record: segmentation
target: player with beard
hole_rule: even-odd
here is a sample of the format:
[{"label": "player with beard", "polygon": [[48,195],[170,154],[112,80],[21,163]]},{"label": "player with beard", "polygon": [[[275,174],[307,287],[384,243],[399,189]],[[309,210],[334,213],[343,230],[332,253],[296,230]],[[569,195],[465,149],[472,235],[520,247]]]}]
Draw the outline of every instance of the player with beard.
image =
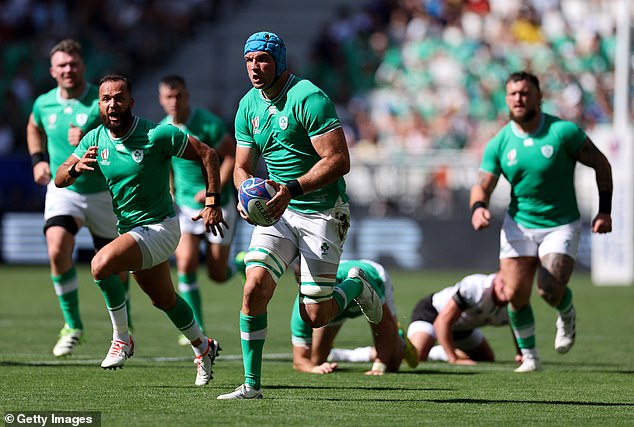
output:
[{"label": "player with beard", "polygon": [[[98,88],[84,80],[85,67],[81,45],[76,40],[64,39],[50,50],[50,73],[58,86],[36,98],[27,126],[27,143],[32,162],[34,180],[38,184],[47,186],[44,216],[44,230],[50,261],[51,277],[65,322],[52,353],[58,357],[71,355],[83,336],[83,323],[80,317],[77,273],[73,263],[73,251],[76,233],[85,225],[92,234],[95,252],[117,237],[116,219],[111,209],[112,201],[103,177],[98,173],[82,176],[66,189],[55,188],[51,174],[73,151],[84,134],[99,125]],[[129,285],[128,273],[119,273],[127,295]]]},{"label": "player with beard", "polygon": [[171,159],[175,156],[200,162],[206,185],[205,207],[192,219],[203,220],[206,231],[223,234],[222,225],[226,226],[219,203],[220,183],[218,157],[216,151],[171,125],[159,125],[132,115],[133,101],[130,81],[123,75],[111,74],[103,77],[99,85],[99,106],[102,125],[88,133],[68,159],[58,168],[55,183],[59,188],[71,185],[79,176],[92,174],[99,170],[103,175],[112,197],[114,210],[118,220],[119,237],[98,251],[91,263],[91,273],[104,295],[113,326],[113,339],[109,352],[100,365],[105,369],[117,369],[134,353],[134,344],[127,327],[127,313],[124,296],[115,273],[119,271],[132,271],[134,278],[156,307],[164,311],[180,332],[188,338],[194,350],[197,369],[196,385],[206,385],[212,377],[212,366],[220,348],[217,341],[204,336],[194,318],[192,309],[183,298],[176,294],[171,278],[168,260],[179,242],[180,230],[169,187]]},{"label": "player with beard", "polygon": [[577,161],[594,169],[599,193],[599,210],[591,224],[592,232],[607,233],[612,230],[611,207],[613,185],[610,165],[607,159],[582,130],[572,123],[541,111],[542,95],[537,77],[526,71],[512,73],[506,81],[506,98],[510,120],[485,147],[477,183],[471,189],[470,201],[472,226],[477,231],[488,227],[491,216],[487,206],[501,174],[511,184],[511,199],[502,226],[500,238],[500,269],[509,298],[509,320],[523,357],[522,363],[515,372],[529,372],[538,370],[542,367],[535,345],[535,323],[530,301],[531,289],[536,272],[538,291],[541,297],[558,311],[556,325],[555,350],[560,353],[567,353],[574,343],[576,312],[568,283],[573,270],[581,232],[581,224],[574,186],[574,172]]}]

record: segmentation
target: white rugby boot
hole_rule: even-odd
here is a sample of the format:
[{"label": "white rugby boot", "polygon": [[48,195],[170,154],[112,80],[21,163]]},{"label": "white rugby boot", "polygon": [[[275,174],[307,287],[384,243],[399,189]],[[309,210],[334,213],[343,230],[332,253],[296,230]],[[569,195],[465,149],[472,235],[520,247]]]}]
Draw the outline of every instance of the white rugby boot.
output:
[{"label": "white rugby boot", "polygon": [[356,298],[354,299],[360,308],[366,318],[370,323],[377,324],[382,320],[383,312],[381,299],[367,280],[365,273],[360,267],[354,267],[349,270],[347,277],[350,278],[358,278],[361,282],[363,286],[361,294]]},{"label": "white rugby boot", "polygon": [[78,329],[70,328],[66,323],[59,333],[58,339],[52,351],[54,356],[59,357],[63,357],[68,356],[72,354],[76,346],[81,343],[81,338],[84,330]]},{"label": "white rugby boot", "polygon": [[558,315],[556,323],[556,333],[554,346],[556,351],[562,354],[567,353],[574,344],[576,335],[576,311],[574,307],[564,316]]},{"label": "white rugby boot", "polygon": [[522,354],[523,358],[522,364],[513,371],[519,373],[533,372],[541,370],[541,362],[536,350],[534,349],[528,351],[522,350]]},{"label": "white rugby boot", "polygon": [[197,366],[197,374],[195,382],[195,385],[201,386],[208,384],[211,379],[213,379],[213,372],[212,368],[217,357],[222,349],[217,341],[212,339],[208,339],[208,347],[206,352],[203,355],[195,357],[194,362]]},{"label": "white rugby boot", "polygon": [[219,400],[224,400],[247,399],[260,399],[263,397],[261,389],[256,389],[246,384],[243,384],[238,387],[232,392],[225,394],[220,395],[216,398]]},{"label": "white rugby boot", "polygon": [[120,340],[114,340],[111,342],[111,346],[107,355],[101,363],[101,367],[104,369],[114,369],[123,367],[125,361],[134,355],[134,343],[131,336],[128,343]]}]

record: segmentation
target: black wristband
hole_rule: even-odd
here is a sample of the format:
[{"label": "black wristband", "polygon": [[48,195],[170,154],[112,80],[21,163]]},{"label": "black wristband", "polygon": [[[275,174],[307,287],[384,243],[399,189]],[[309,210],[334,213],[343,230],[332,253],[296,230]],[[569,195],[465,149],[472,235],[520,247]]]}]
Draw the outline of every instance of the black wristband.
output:
[{"label": "black wristband", "polygon": [[304,192],[300,184],[297,179],[292,179],[294,180],[289,181],[285,184],[289,191],[291,195],[291,198],[295,198],[300,196],[304,194]]},{"label": "black wristband", "polygon": [[487,204],[485,202],[481,201],[475,201],[471,207],[471,210],[472,216],[476,209],[481,208],[487,208]]},{"label": "black wristband", "polygon": [[220,193],[210,192],[206,192],[205,203],[205,207],[216,207],[220,206]]},{"label": "black wristband", "polygon": [[48,155],[42,152],[37,152],[30,155],[32,166],[33,167],[38,163],[43,161],[45,162],[49,162]]},{"label": "black wristband", "polygon": [[611,214],[612,206],[612,199],[613,191],[599,191],[599,213]]},{"label": "black wristband", "polygon": [[68,169],[68,173],[70,177],[75,179],[79,177],[82,173],[82,172],[77,171],[76,168],[77,163],[75,163]]}]

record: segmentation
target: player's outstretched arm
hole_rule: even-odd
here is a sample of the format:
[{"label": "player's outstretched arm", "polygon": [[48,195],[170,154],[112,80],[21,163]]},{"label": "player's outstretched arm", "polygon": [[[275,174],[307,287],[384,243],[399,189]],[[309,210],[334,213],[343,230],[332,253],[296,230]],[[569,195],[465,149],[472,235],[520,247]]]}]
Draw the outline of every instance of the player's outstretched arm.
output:
[{"label": "player's outstretched arm", "polygon": [[492,174],[486,172],[480,171],[478,177],[478,182],[472,186],[470,194],[470,202],[469,206],[471,211],[471,220],[474,230],[478,231],[488,227],[489,225],[491,216],[488,207],[491,195],[497,184],[498,177]]},{"label": "player's outstretched arm", "polygon": [[383,304],[383,316],[380,322],[376,325],[370,324],[374,341],[374,345],[376,352],[376,356],[372,369],[365,374],[367,375],[383,375],[384,372],[398,372],[400,366],[403,358],[404,350],[403,344],[398,333],[398,326],[394,316],[387,304]]},{"label": "player's outstretched arm", "polygon": [[26,131],[28,152],[31,158],[33,170],[34,182],[40,185],[47,185],[51,178],[50,164],[46,155],[46,135],[43,130],[36,123],[33,114],[31,114],[28,122]]},{"label": "player's outstretched arm", "polygon": [[438,341],[445,351],[449,363],[454,364],[474,365],[476,362],[468,358],[460,357],[454,343],[452,331],[453,324],[458,320],[462,312],[455,301],[452,298],[440,312],[434,322],[434,329],[436,333]]},{"label": "player's outstretched arm", "polygon": [[592,223],[592,231],[596,233],[607,233],[612,231],[611,207],[612,203],[613,184],[611,166],[608,160],[605,156],[594,144],[588,137],[577,152],[577,160],[583,164],[594,169],[595,173],[597,186],[599,193],[599,211]]},{"label": "player's outstretched arm", "polygon": [[66,187],[74,183],[77,178],[84,172],[94,170],[94,165],[97,161],[96,159],[98,147],[96,146],[90,146],[81,158],[77,158],[73,153],[57,169],[54,183],[58,187]]},{"label": "player's outstretched arm", "polygon": [[206,190],[205,205],[202,211],[196,216],[191,219],[195,220],[203,219],[206,230],[214,235],[224,236],[222,224],[227,225],[223,217],[220,202],[220,191],[221,187],[220,180],[218,155],[214,149],[201,142],[195,137],[188,135],[188,145],[182,157],[189,160],[198,160],[201,164],[201,168],[206,185]]}]

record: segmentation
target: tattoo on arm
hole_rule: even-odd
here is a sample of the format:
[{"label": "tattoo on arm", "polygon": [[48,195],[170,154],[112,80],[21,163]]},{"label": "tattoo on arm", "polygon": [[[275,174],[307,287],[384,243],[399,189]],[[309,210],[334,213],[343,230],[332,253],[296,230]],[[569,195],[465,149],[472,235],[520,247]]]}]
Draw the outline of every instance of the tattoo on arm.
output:
[{"label": "tattoo on arm", "polygon": [[596,180],[599,191],[613,191],[613,187],[611,167],[609,162],[605,156],[594,144],[589,138],[587,138],[576,154],[576,159],[584,165],[595,169]]},{"label": "tattoo on arm", "polygon": [[495,189],[498,178],[493,175],[486,173],[481,172],[478,177],[478,184],[484,192],[485,196],[486,196],[486,200],[489,200],[491,195]]}]

